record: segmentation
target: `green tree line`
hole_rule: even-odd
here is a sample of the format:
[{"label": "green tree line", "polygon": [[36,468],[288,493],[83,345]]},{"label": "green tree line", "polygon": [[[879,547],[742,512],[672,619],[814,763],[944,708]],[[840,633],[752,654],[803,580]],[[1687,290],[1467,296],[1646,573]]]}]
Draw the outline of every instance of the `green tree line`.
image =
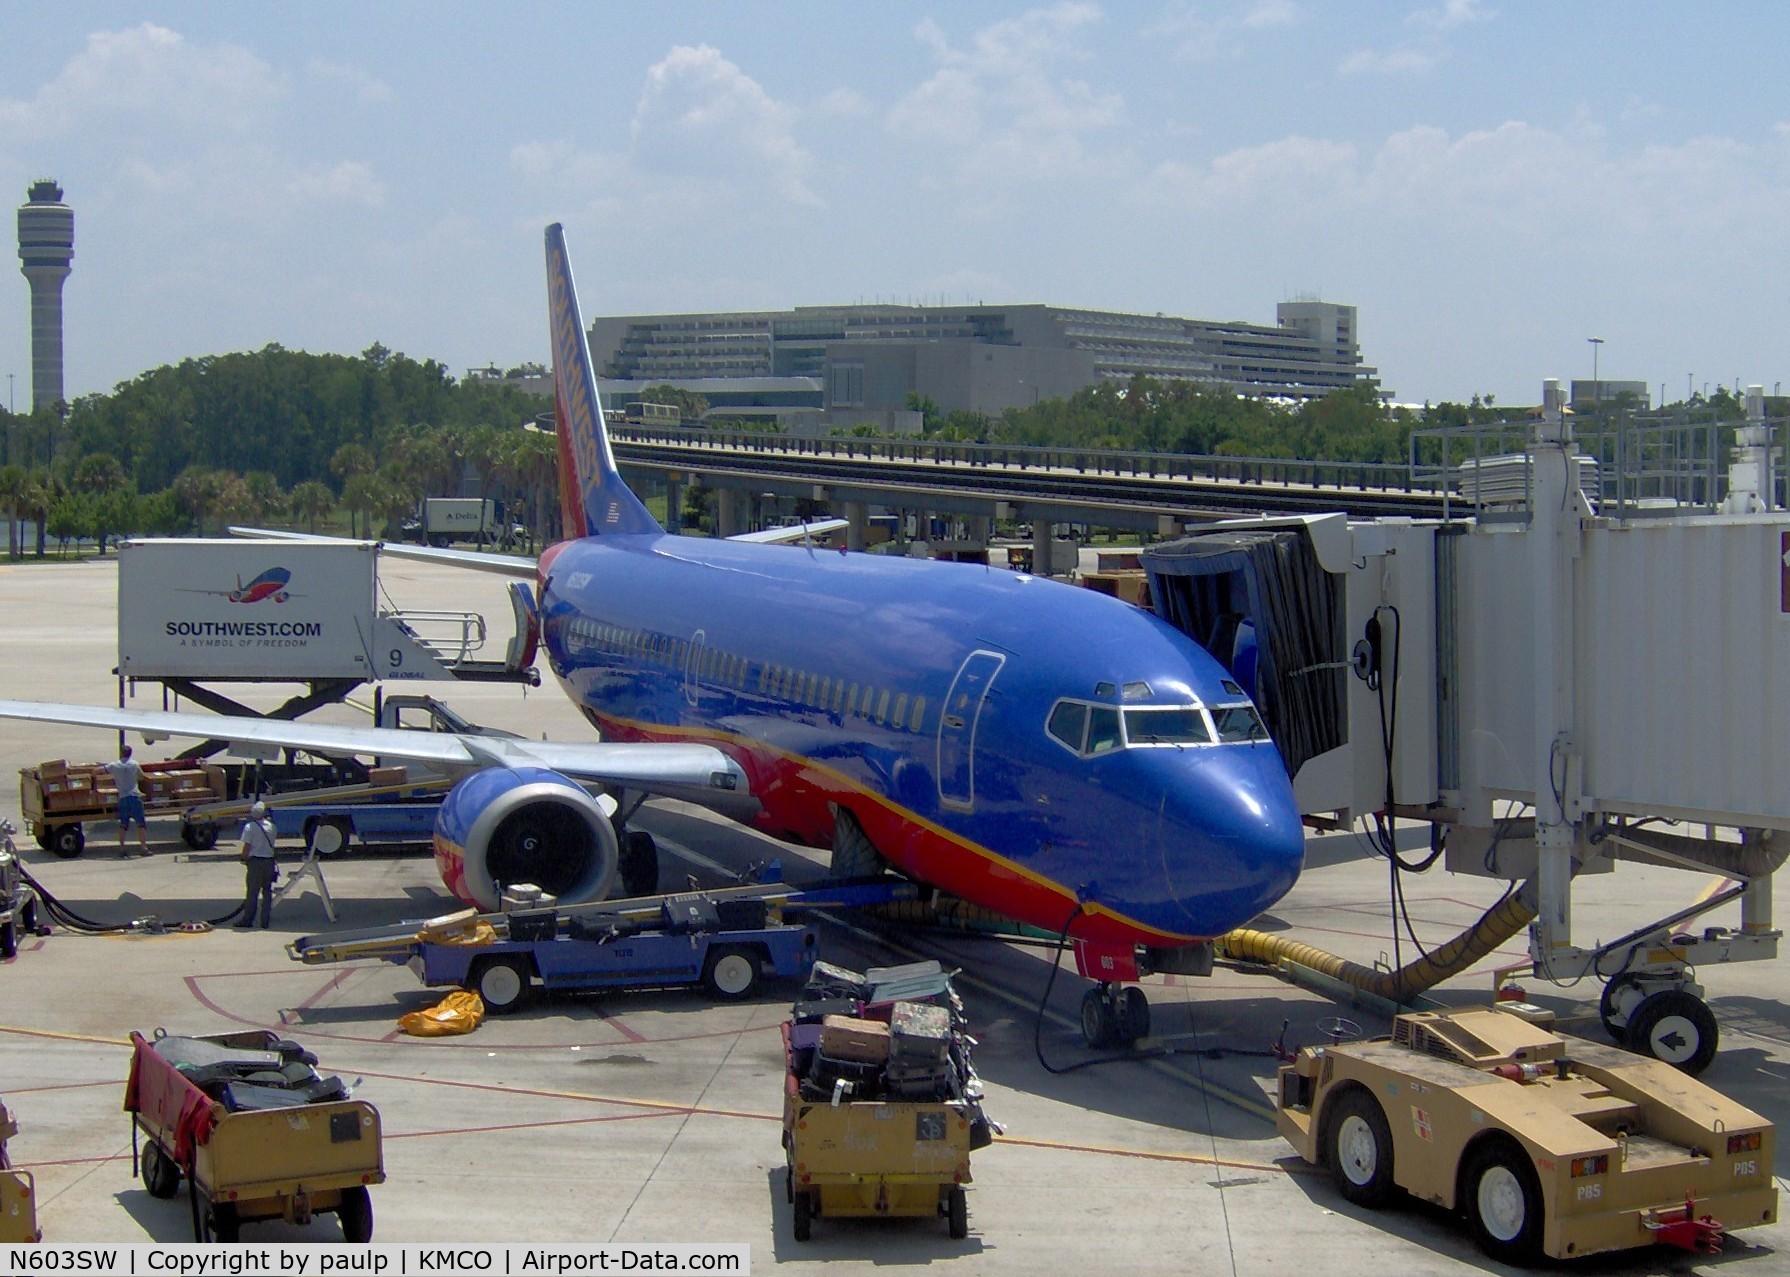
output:
[{"label": "green tree line", "polygon": [[[43,554],[50,540],[109,540],[125,534],[216,534],[230,521],[271,521],[369,536],[391,531],[427,495],[455,494],[470,476],[484,495],[502,498],[533,541],[558,536],[557,449],[551,433],[521,428],[547,405],[507,380],[455,379],[436,360],[417,361],[376,344],[356,357],[290,351],[276,344],[258,351],[190,359],[151,370],[102,394],[84,396],[60,411],[0,412],[0,511],[8,515],[8,555]],[[1487,397],[1414,409],[1387,406],[1370,384],[1341,389],[1320,400],[1291,404],[1244,397],[1221,387],[1138,375],[993,416],[940,410],[931,400],[910,397],[930,437],[993,443],[1339,461],[1404,462],[1414,429],[1490,423],[1511,414]],[[642,399],[682,406],[689,420],[708,406],[700,396],[663,385],[643,392]],[[1738,401],[1725,390],[1682,406],[1728,421],[1744,415]]]}]

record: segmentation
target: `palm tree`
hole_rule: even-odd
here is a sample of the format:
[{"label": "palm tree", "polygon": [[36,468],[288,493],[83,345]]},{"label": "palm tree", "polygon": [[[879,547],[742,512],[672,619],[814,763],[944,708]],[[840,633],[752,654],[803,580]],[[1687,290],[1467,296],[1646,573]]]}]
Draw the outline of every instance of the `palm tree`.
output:
[{"label": "palm tree", "polygon": [[558,492],[558,450],[556,437],[544,431],[524,430],[514,435],[506,460],[506,469],[520,489],[529,496],[532,506],[531,531],[542,542],[549,540],[553,529],[549,513],[557,505],[551,500]]},{"label": "palm tree", "polygon": [[23,466],[17,465],[0,466],[0,509],[4,509],[7,518],[8,532],[8,557],[14,560],[19,559],[22,548],[18,523],[25,501],[30,478]]},{"label": "palm tree", "polygon": [[296,485],[289,495],[289,508],[293,517],[305,519],[310,534],[316,534],[318,520],[327,515],[334,509],[336,501],[328,486],[314,479]]},{"label": "palm tree", "polygon": [[243,478],[248,498],[248,512],[258,521],[264,521],[275,510],[283,509],[288,502],[275,475],[265,471],[252,471]]},{"label": "palm tree", "polygon": [[370,536],[372,511],[380,505],[380,485],[371,473],[357,473],[348,478],[344,483],[341,501],[350,511],[351,518],[350,535],[354,537],[359,535],[359,524],[357,516],[365,515]]}]

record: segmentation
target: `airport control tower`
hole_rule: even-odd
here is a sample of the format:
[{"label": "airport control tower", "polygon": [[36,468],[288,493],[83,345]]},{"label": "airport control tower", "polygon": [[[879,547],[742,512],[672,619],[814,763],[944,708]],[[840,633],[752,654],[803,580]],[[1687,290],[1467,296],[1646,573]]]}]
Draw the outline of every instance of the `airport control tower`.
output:
[{"label": "airport control tower", "polygon": [[68,275],[73,254],[73,210],[62,201],[63,190],[53,179],[42,179],[30,185],[27,202],[18,209],[18,232],[21,269],[31,288],[32,408],[52,405],[64,399],[62,320],[62,286]]}]

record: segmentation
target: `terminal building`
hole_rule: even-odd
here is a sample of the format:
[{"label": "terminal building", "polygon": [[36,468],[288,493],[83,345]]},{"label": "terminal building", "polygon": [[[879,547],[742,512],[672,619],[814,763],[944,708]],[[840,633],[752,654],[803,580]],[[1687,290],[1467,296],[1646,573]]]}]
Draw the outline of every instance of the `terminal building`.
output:
[{"label": "terminal building", "polygon": [[591,350],[610,403],[623,402],[651,385],[668,383],[702,394],[726,416],[763,415],[796,430],[849,427],[866,423],[891,431],[918,431],[920,415],[910,408],[910,396],[932,400],[944,413],[959,410],[993,416],[1077,391],[1105,379],[1128,380],[1134,375],[1196,381],[1242,394],[1297,401],[1321,398],[1338,389],[1364,384],[1377,388],[1376,370],[1361,363],[1356,307],[1317,301],[1280,303],[1275,326],[1076,309],[1038,304],[950,307],[875,305],[804,307],[783,311],[600,317],[590,325]]}]

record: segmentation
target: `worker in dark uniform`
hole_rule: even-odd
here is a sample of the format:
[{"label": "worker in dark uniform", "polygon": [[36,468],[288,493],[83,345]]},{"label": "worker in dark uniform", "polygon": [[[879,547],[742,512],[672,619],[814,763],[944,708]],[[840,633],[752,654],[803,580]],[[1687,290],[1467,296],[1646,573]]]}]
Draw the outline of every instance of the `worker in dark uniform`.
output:
[{"label": "worker in dark uniform", "polygon": [[261,929],[270,928],[274,883],[277,876],[275,844],[276,830],[264,803],[258,800],[253,803],[240,836],[241,844],[240,858],[246,865],[246,897],[235,926],[238,930],[254,927],[258,903]]}]

